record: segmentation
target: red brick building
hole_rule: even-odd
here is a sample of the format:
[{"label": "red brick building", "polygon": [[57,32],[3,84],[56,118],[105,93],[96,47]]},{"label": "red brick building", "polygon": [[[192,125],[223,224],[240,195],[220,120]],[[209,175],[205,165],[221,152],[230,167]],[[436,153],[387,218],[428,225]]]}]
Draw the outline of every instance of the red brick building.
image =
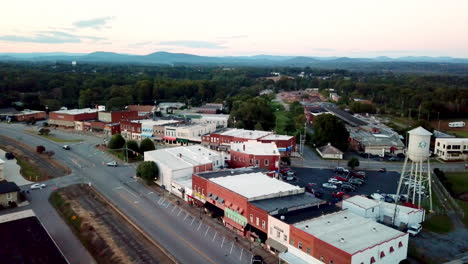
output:
[{"label": "red brick building", "polygon": [[272,142],[268,143],[264,143],[252,140],[240,143],[231,143],[230,152],[231,158],[229,164],[231,168],[235,168],[250,167],[254,166],[263,168],[269,171],[279,171],[279,167],[280,155],[275,143]]},{"label": "red brick building", "polygon": [[49,113],[49,118],[48,123],[52,125],[62,126],[67,127],[75,127],[75,121],[97,120],[98,115],[98,111],[95,109],[86,108],[84,109],[60,110]]},{"label": "red brick building", "polygon": [[104,129],[104,133],[109,136],[119,133],[121,133],[120,128],[120,123],[109,123],[105,125]]},{"label": "red brick building", "polygon": [[98,120],[103,122],[106,123],[117,123],[124,120],[134,120],[143,119],[141,118],[143,117],[139,116],[138,111],[113,111],[109,112],[99,112],[98,115]]},{"label": "red brick building", "polygon": [[128,105],[127,110],[130,111],[136,111],[141,118],[147,118],[151,116],[156,109],[157,108],[153,105]]},{"label": "red brick building", "polygon": [[230,148],[230,144],[234,142],[245,142],[251,140],[268,143],[273,142],[277,144],[278,149],[282,155],[289,155],[292,151],[296,151],[296,140],[294,136],[290,136],[276,135],[272,132],[268,131],[246,130],[242,129],[229,128],[220,131],[207,134],[202,136],[202,145],[209,146],[213,149],[224,151],[228,151]]}]

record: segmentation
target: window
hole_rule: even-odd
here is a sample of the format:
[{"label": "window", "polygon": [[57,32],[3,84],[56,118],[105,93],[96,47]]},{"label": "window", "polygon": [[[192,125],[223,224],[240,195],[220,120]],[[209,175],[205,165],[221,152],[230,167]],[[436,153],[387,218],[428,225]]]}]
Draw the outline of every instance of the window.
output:
[{"label": "window", "polygon": [[[266,223],[263,219],[262,221],[262,229],[265,229],[266,227]],[[278,235],[278,237],[279,237],[279,236]]]},{"label": "window", "polygon": [[280,238],[281,232],[279,231],[276,232],[276,237],[279,238]]},{"label": "window", "polygon": [[302,246],[302,243],[300,242],[298,242],[298,248],[300,249],[304,248]]},{"label": "window", "polygon": [[403,243],[400,241],[398,245],[399,248],[403,247]]},{"label": "window", "polygon": [[264,160],[264,165],[267,166],[269,165],[269,160],[267,159]]},{"label": "window", "polygon": [[321,262],[325,263],[324,257],[322,256],[321,255],[320,260]]},{"label": "window", "polygon": [[200,187],[198,187],[198,193],[200,193]]},{"label": "window", "polygon": [[375,258],[373,257],[371,257],[370,262],[371,264],[374,263],[375,263]]},{"label": "window", "polygon": [[284,235],[283,238],[284,241],[287,241],[287,235]]},{"label": "window", "polygon": [[196,167],[196,173],[199,173],[199,167]]},{"label": "window", "polygon": [[202,189],[202,194],[204,197],[204,189]]},{"label": "window", "polygon": [[237,161],[237,156],[234,156],[234,161]]},{"label": "window", "polygon": [[255,164],[258,166],[260,162],[260,160],[255,160]]},{"label": "window", "polygon": [[437,146],[440,146],[440,142],[437,142]]},{"label": "window", "polygon": [[391,246],[389,251],[390,253],[394,252],[394,248],[392,247]]},{"label": "window", "polygon": [[250,214],[250,222],[253,223],[253,214]]},{"label": "window", "polygon": [[386,257],[385,256],[385,254],[383,250],[380,254],[380,258]]},{"label": "window", "polygon": [[259,226],[259,219],[260,218],[256,217],[256,225]]},{"label": "window", "polygon": [[12,193],[7,193],[7,200],[12,200]]},{"label": "window", "polygon": [[310,247],[307,247],[306,251],[308,255],[309,254],[310,256]]},{"label": "window", "polygon": [[294,239],[291,238],[290,241],[290,245],[293,245],[294,247]]},{"label": "window", "polygon": [[249,162],[250,165],[254,164],[253,163],[253,159],[250,159]]}]

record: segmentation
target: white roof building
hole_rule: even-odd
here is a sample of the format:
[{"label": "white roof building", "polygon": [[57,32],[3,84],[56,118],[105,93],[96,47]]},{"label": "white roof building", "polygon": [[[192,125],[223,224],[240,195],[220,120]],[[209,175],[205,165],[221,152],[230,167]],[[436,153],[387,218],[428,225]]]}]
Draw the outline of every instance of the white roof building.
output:
[{"label": "white roof building", "polygon": [[261,140],[289,140],[293,138],[295,136],[283,135],[274,134],[270,134],[266,136],[261,138]]},{"label": "white roof building", "polygon": [[304,188],[301,188],[268,176],[260,172],[252,173],[229,176],[220,177],[209,179],[213,182],[223,187],[239,194],[245,197],[250,201],[258,200],[277,197],[302,193],[304,192]]},{"label": "white roof building", "polygon": [[434,153],[442,159],[447,161],[456,160],[465,160],[468,156],[468,138],[436,138],[435,143]]},{"label": "white roof building", "polygon": [[263,156],[280,155],[277,147],[275,143],[274,142],[268,143],[259,142],[254,140],[249,140],[249,141],[238,143],[231,143],[230,149],[237,152],[254,155],[259,156]]},{"label": "white roof building", "polygon": [[76,109],[62,110],[54,111],[54,113],[61,114],[75,115],[87,113],[94,113],[99,111],[96,109],[86,108],[82,108],[84,109]]},{"label": "white roof building", "polygon": [[253,130],[249,130],[241,129],[233,128],[235,129],[230,129],[221,133],[220,134],[220,135],[229,136],[240,138],[258,140],[256,139],[262,138],[268,135],[273,134],[273,132],[265,131]]}]

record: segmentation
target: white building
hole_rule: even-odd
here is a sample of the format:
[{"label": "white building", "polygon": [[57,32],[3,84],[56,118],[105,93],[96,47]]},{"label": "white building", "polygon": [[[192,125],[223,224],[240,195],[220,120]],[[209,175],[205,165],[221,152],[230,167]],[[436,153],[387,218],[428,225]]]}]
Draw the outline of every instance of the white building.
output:
[{"label": "white building", "polygon": [[439,156],[443,160],[447,161],[458,160],[466,160],[468,156],[468,138],[436,138],[435,142],[435,146],[434,153]]},{"label": "white building", "polygon": [[180,116],[187,119],[191,120],[192,123],[199,124],[215,124],[217,128],[226,128],[228,125],[229,115],[221,114],[209,114],[187,113],[181,113]]},{"label": "white building", "polygon": [[0,181],[1,181],[5,180],[4,173],[4,166],[5,162],[1,159],[0,160]]},{"label": "white building", "polygon": [[320,147],[316,148],[317,151],[322,158],[333,159],[343,159],[343,152],[338,149],[330,144],[329,142],[327,145]]},{"label": "white building", "polygon": [[166,126],[165,128],[163,140],[168,144],[174,144],[187,145],[191,142],[200,143],[202,139],[201,136],[208,133],[214,132],[216,129],[216,124],[190,124],[188,125],[182,124],[180,125]]},{"label": "white building", "polygon": [[[389,225],[393,225],[404,229],[411,225],[420,224],[425,220],[425,210],[412,208],[400,205],[395,206],[395,204],[375,200],[359,195],[357,195],[342,201],[342,208],[348,210],[353,213],[366,218]],[[392,220],[395,216],[395,221]]]},{"label": "white building", "polygon": [[192,191],[192,174],[200,172],[216,170],[224,166],[224,158],[221,154],[217,152],[198,145],[168,148],[144,152],[144,161],[153,161],[159,166],[159,173],[158,178],[155,182],[169,191],[182,198],[187,199],[186,195]]},{"label": "white building", "polygon": [[[408,234],[399,231],[381,224],[369,219],[354,214],[348,210],[344,210],[294,224],[291,226],[313,237],[311,246],[305,241],[290,241],[288,247],[288,251],[301,258],[304,261],[296,263],[354,263],[358,264],[365,263],[383,263],[394,264],[406,259],[408,246]],[[312,246],[312,250],[311,254],[307,254],[303,247]],[[329,254],[332,249],[333,254]]]}]

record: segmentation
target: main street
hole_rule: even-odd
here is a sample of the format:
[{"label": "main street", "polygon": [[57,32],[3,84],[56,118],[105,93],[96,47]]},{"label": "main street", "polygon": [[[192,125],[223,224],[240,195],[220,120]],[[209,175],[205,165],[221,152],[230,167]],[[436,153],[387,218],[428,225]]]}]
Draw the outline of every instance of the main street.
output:
[{"label": "main street", "polygon": [[[89,137],[83,142],[70,144],[71,150],[62,150],[62,144],[50,141],[39,136],[30,134],[25,132],[25,126],[19,124],[9,125],[0,123],[0,130],[3,135],[11,137],[31,146],[44,145],[47,149],[55,152],[55,159],[72,168],[73,174],[90,183],[151,237],[166,249],[181,263],[250,263],[252,256],[250,252],[238,246],[236,242],[225,237],[214,230],[202,221],[177,206],[167,201],[164,197],[160,197],[145,186],[132,178],[135,174],[135,168],[131,166],[108,167],[104,164],[113,159],[110,155],[96,149],[95,145],[103,139]],[[61,186],[61,179],[55,179],[53,185]],[[67,175],[63,180],[63,185],[68,182]]]}]

